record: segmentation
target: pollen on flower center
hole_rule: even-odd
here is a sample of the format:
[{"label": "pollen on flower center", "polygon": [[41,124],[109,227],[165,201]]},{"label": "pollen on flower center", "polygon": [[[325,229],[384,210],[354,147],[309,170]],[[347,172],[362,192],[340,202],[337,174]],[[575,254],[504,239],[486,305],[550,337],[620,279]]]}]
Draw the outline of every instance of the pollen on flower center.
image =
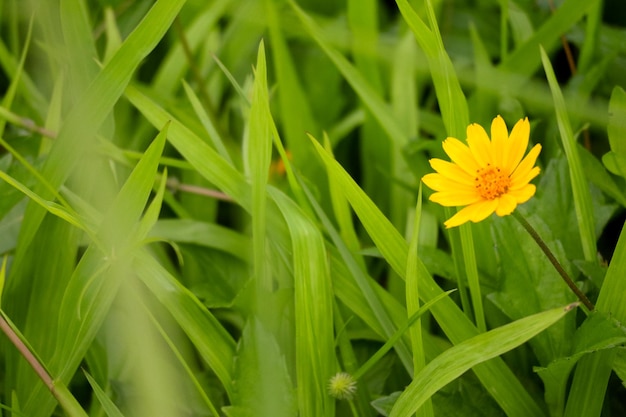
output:
[{"label": "pollen on flower center", "polygon": [[487,166],[476,171],[475,182],[475,188],[481,197],[487,200],[492,200],[508,192],[511,180],[509,176],[503,174],[499,167],[494,167],[487,163]]}]

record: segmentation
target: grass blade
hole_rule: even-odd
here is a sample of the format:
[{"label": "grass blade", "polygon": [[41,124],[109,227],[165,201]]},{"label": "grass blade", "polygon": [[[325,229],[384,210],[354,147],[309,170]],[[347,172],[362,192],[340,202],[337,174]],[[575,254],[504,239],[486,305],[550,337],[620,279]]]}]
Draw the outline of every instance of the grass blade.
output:
[{"label": "grass blade", "polygon": [[389,417],[408,417],[417,411],[425,401],[441,388],[458,377],[477,364],[498,356],[515,348],[555,323],[575,307],[577,303],[557,308],[521,319],[462,342],[447,350],[427,365],[405,390],[397,401]]},{"label": "grass blade", "polygon": [[569,120],[566,105],[551,64],[545,50],[541,47],[541,56],[548,81],[553,97],[558,125],[561,139],[568,161],[576,213],[580,228],[579,232],[585,260],[590,261],[595,261],[597,252],[594,217],[589,189],[578,152],[576,141]]}]

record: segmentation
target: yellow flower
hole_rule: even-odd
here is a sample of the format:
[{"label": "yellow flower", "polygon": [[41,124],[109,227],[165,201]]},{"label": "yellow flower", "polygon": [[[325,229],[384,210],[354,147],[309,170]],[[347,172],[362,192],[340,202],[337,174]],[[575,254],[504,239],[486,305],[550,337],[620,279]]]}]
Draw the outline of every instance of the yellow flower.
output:
[{"label": "yellow flower", "polygon": [[529,200],[535,193],[537,187],[529,182],[539,174],[540,169],[534,165],[541,149],[541,144],[536,144],[522,161],[529,142],[530,125],[527,118],[518,121],[509,136],[506,125],[502,117],[498,116],[492,120],[490,139],[483,127],[477,124],[470,124],[467,129],[467,145],[456,139],[450,137],[443,141],[443,149],[450,158],[451,162],[435,158],[429,161],[432,168],[437,172],[425,175],[422,180],[425,184],[436,192],[431,195],[430,200],[445,206],[466,206],[443,224],[448,228],[460,225],[469,221],[476,222],[482,221],[494,212],[500,216],[511,214],[517,206]]}]

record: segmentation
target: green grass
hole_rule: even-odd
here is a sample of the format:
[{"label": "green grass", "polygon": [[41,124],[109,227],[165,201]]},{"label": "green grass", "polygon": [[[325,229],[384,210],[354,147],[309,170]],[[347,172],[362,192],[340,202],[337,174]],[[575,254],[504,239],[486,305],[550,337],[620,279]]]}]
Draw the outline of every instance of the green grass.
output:
[{"label": "green grass", "polygon": [[[8,416],[314,416],[620,416],[626,414],[626,281],[622,278],[626,267],[626,92],[626,7],[618,1],[569,0],[550,2],[480,0],[429,1],[192,0],[71,0],[63,1],[5,0],[0,2],[0,294],[0,414]],[[526,230],[510,215],[446,230],[442,223],[456,211],[428,201],[431,191],[420,183],[432,157],[445,158],[440,142],[449,136],[465,140],[468,123],[488,124],[499,113],[510,128],[522,117],[530,118],[532,144],[542,143],[536,196],[516,209],[534,227],[569,275],[597,308],[592,314],[572,304],[576,299]],[[328,382],[340,371],[356,376],[357,390],[347,400],[330,396]]]}]

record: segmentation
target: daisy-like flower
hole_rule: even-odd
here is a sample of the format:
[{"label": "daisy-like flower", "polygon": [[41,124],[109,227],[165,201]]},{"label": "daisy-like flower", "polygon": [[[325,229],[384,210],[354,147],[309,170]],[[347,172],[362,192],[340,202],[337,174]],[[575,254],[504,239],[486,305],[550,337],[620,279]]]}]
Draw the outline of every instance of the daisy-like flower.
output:
[{"label": "daisy-like flower", "polygon": [[527,118],[518,121],[509,135],[506,125],[501,116],[497,116],[491,123],[491,140],[484,128],[477,124],[470,124],[467,129],[467,145],[457,139],[450,137],[443,141],[443,149],[450,158],[451,162],[435,158],[429,161],[431,166],[437,172],[425,175],[422,180],[425,184],[436,192],[431,195],[430,200],[445,206],[466,206],[449,219],[443,224],[448,228],[460,225],[469,221],[476,222],[482,221],[494,212],[500,216],[510,215],[518,204],[526,203],[535,193],[537,187],[529,182],[539,174],[540,169],[534,165],[541,149],[541,145],[537,143],[523,159],[529,141],[530,125]]}]

